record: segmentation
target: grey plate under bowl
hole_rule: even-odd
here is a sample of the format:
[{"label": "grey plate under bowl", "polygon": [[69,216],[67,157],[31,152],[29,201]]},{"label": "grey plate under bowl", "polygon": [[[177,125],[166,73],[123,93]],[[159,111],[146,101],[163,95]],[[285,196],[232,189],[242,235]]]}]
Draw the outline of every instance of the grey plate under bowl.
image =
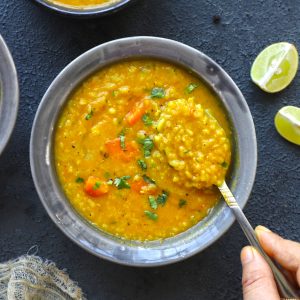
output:
[{"label": "grey plate under bowl", "polygon": [[70,94],[79,83],[96,71],[112,63],[129,58],[144,57],[149,57],[167,60],[182,66],[192,71],[204,80],[218,95],[232,125],[233,137],[233,159],[228,180],[239,204],[244,207],[250,194],[255,177],[257,157],[256,138],[254,126],[250,111],[245,100],[237,86],[222,68],[207,56],[195,49],[175,41],[153,37],[131,37],[106,43],[90,50],[71,62],[55,79],[44,96],[37,111],[32,130],[30,146],[30,158],[32,174],[36,188],[44,206],[52,219],[67,236],[81,247],[93,254],[117,263],[134,266],[158,266],[180,261],[201,251],[210,245],[225,233],[228,228],[233,224],[234,218],[230,210],[222,200],[206,218],[190,229],[174,237],[159,241],[148,242],[126,241],[112,236],[96,228],[84,220],[72,207],[63,192],[58,181],[54,165],[53,148],[53,136],[57,119]]},{"label": "grey plate under bowl", "polygon": [[39,4],[55,12],[66,16],[78,18],[91,18],[104,16],[118,11],[119,10],[134,2],[135,0],[121,0],[116,3],[109,4],[87,9],[79,9],[67,7],[62,5],[54,4],[49,1],[45,0],[32,0]]},{"label": "grey plate under bowl", "polygon": [[11,55],[7,46],[6,45],[4,40],[0,34],[0,155],[5,147],[12,133],[16,120],[18,108],[19,98],[19,92],[17,75],[14,63]]}]

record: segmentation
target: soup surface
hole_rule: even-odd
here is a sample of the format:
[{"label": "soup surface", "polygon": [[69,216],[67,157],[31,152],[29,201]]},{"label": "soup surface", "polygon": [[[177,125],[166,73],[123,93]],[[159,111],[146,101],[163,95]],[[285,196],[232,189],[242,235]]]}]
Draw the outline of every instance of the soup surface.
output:
[{"label": "soup surface", "polygon": [[120,0],[47,0],[55,4],[67,6],[72,7],[84,8],[89,7],[97,6],[102,5],[106,5],[120,2]]},{"label": "soup surface", "polygon": [[[230,131],[228,121],[215,95],[197,77],[176,65],[152,59],[142,59],[117,63],[101,70],[83,82],[70,97],[60,116],[57,124],[54,143],[55,165],[61,185],[70,202],[81,215],[97,227],[116,236],[127,239],[143,241],[168,238],[188,229],[206,216],[218,201],[219,194],[216,188],[210,185],[219,183],[224,179],[230,160]],[[208,115],[212,115],[224,129],[218,130]],[[202,144],[194,148],[194,141]]]}]

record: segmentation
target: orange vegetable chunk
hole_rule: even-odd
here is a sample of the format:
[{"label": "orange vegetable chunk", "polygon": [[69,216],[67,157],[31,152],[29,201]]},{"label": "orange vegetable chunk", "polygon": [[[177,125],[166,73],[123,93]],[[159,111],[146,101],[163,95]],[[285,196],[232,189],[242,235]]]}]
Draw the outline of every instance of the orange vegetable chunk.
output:
[{"label": "orange vegetable chunk", "polygon": [[121,160],[125,162],[130,162],[139,152],[138,146],[136,142],[134,141],[125,142],[125,149],[122,149],[121,146],[120,138],[116,138],[116,139],[106,141],[105,146],[109,155],[110,155],[117,159]]},{"label": "orange vegetable chunk", "polygon": [[85,184],[84,188],[86,193],[90,196],[94,197],[98,197],[108,193],[109,189],[109,187],[106,182],[102,181],[100,178],[92,176],[89,176]]},{"label": "orange vegetable chunk", "polygon": [[136,103],[135,107],[130,111],[126,114],[125,119],[127,123],[131,126],[132,126],[138,122],[142,117],[145,113],[148,107],[144,100],[141,101]]}]

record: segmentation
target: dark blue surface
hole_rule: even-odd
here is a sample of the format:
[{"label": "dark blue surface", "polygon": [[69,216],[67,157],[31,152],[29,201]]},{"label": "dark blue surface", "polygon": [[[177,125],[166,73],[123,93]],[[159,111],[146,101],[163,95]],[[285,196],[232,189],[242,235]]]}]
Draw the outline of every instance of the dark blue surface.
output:
[{"label": "dark blue surface", "polygon": [[[0,0],[0,31],[11,50],[19,75],[21,94],[19,115],[12,139],[0,159],[0,262],[25,253],[33,245],[38,245],[40,256],[53,260],[62,268],[66,268],[73,279],[77,281],[90,299],[150,299],[203,299],[207,300],[226,299],[241,299],[241,271],[239,256],[241,247],[247,243],[239,227],[235,224],[226,235],[207,250],[181,263],[165,267],[149,269],[139,269],[115,265],[92,256],[68,240],[51,221],[39,200],[31,179],[28,153],[31,126],[38,105],[48,86],[62,68],[83,52],[103,42],[122,37],[138,35],[153,35],[174,39],[199,49],[214,59],[229,73],[240,88],[248,102],[255,122],[258,140],[258,169],[253,193],[244,211],[253,225],[263,224],[290,239],[300,240],[300,148],[285,141],[277,133],[273,125],[273,118],[278,109],[286,105],[300,106],[300,92],[299,73],[289,88],[275,95],[266,94],[251,83],[249,75],[251,64],[258,52],[271,43],[279,41],[290,41],[300,48],[300,7],[296,0],[225,1],[221,0],[139,0],[135,5],[104,19],[80,21],[61,17],[50,13],[27,0]],[[213,15],[221,15],[219,24],[213,23]]]}]

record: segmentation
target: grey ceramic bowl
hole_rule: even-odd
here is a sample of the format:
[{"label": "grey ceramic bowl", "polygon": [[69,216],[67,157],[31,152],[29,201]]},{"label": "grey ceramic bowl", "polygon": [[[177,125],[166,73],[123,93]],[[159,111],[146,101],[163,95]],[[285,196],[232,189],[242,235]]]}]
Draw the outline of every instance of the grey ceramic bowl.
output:
[{"label": "grey ceramic bowl", "polygon": [[81,9],[72,8],[57,4],[53,4],[53,3],[47,0],[34,0],[34,1],[43,6],[57,13],[67,16],[81,18],[89,18],[98,17],[113,13],[130,4],[135,1],[133,0],[120,0],[114,3],[103,5],[96,6],[92,8],[85,9],[79,8]]},{"label": "grey ceramic bowl", "polygon": [[16,120],[18,108],[19,98],[19,92],[17,75],[14,63],[11,55],[8,48],[5,43],[1,35],[0,36],[0,155],[5,147],[12,133]]},{"label": "grey ceramic bowl", "polygon": [[87,77],[97,70],[107,65],[124,59],[138,57],[149,57],[163,59],[180,65],[192,71],[204,80],[215,92],[219,97],[232,124],[233,133],[235,137],[233,144],[234,155],[228,180],[240,206],[244,207],[252,189],[256,171],[257,152],[255,131],[250,111],[244,98],[236,85],[223,69],[207,56],[195,49],[175,41],[153,37],[131,37],[110,42],[94,48],[80,56],[71,63],[58,75],[49,88],[43,98],[37,112],[32,131],[30,147],[30,156],[32,175],[39,195],[47,211],[52,219],[63,232],[73,241],[88,251],[100,257],[122,264],[136,266],[155,266],[168,264],[182,260],[203,250],[223,235],[232,224],[235,218],[222,200],[204,220],[188,230],[174,237],[161,241],[145,242],[127,241],[114,237],[99,230],[88,223],[72,208],[60,187],[54,166],[53,149],[53,136],[57,119],[64,104],[75,87]]}]

